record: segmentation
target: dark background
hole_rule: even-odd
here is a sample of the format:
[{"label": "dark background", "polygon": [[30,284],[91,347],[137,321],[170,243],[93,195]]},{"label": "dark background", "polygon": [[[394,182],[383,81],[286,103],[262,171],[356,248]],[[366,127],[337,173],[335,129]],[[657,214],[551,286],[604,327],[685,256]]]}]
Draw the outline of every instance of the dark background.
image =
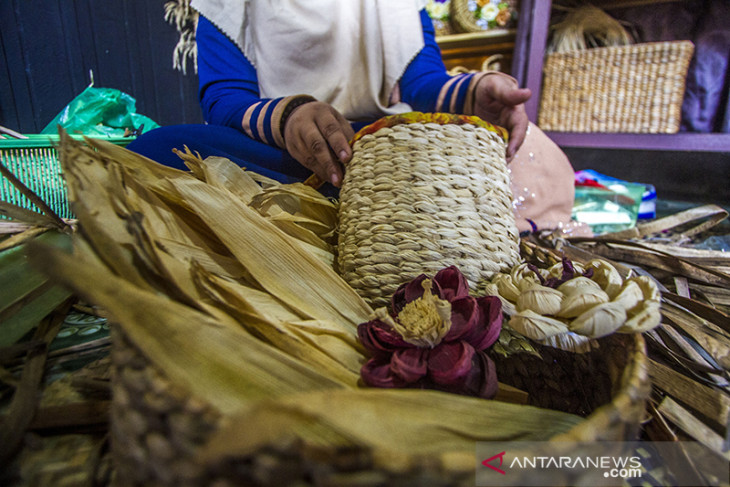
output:
[{"label": "dark background", "polygon": [[91,83],[89,71],[93,71],[94,86],[121,90],[137,100],[137,112],[149,117],[161,125],[202,122],[202,117],[197,98],[197,77],[189,64],[187,76],[172,68],[172,53],[179,37],[176,29],[164,20],[164,0],[0,0],[0,125],[24,133],[38,133],[76,96]]}]

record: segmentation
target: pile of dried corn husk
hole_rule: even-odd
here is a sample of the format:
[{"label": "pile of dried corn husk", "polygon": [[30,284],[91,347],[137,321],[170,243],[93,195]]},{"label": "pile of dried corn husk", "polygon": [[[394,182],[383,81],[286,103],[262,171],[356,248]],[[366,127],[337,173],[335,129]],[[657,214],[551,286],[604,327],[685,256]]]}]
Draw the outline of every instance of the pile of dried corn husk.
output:
[{"label": "pile of dried corn husk", "polygon": [[303,184],[280,185],[243,170],[226,159],[210,158],[203,161],[191,153],[180,154],[191,169],[190,173],[163,167],[129,151],[101,141],[87,140],[88,147],[63,136],[59,151],[74,211],[79,221],[72,253],[36,246],[32,256],[38,267],[91,303],[103,308],[112,321],[160,372],[221,412],[227,428],[209,440],[204,457],[210,463],[233,453],[253,452],[295,437],[305,451],[311,448],[324,456],[352,446],[371,450],[376,466],[403,471],[425,462],[446,470],[474,472],[474,441],[513,438],[547,439],[580,423],[582,419],[569,414],[499,401],[490,402],[486,412],[484,400],[432,391],[363,389],[357,384],[365,353],[357,340],[356,325],[369,319],[372,310],[333,270],[332,245],[336,222],[336,204]]}]

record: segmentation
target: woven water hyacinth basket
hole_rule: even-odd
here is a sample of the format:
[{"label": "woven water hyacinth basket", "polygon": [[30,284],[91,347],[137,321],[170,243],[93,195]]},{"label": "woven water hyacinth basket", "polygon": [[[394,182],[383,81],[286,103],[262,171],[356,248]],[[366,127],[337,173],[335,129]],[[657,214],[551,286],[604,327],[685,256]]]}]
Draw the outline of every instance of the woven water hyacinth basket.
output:
[{"label": "woven water hyacinth basket", "polygon": [[505,161],[506,132],[475,117],[415,113],[387,117],[357,133],[353,145],[353,158],[348,165],[340,196],[338,258],[340,272],[345,280],[374,307],[385,305],[397,287],[423,273],[433,275],[445,266],[456,265],[466,277],[472,287],[495,273],[510,267],[519,260],[519,237],[511,207],[512,199],[509,175]]},{"label": "woven water hyacinth basket", "polygon": [[626,46],[596,48],[549,54],[546,57],[538,124],[543,130],[609,133],[675,133],[679,130],[681,119],[681,107],[685,91],[685,79],[695,46],[689,41],[667,42],[645,43]]}]

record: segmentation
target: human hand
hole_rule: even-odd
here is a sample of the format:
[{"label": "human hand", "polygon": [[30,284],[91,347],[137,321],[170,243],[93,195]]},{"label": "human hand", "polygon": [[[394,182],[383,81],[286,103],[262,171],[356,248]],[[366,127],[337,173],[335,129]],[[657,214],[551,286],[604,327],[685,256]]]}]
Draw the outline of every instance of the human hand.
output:
[{"label": "human hand", "polygon": [[524,105],[531,95],[531,91],[526,88],[520,89],[515,79],[503,73],[495,72],[482,77],[475,88],[474,114],[487,121],[505,127],[509,132],[510,136],[506,154],[507,161],[511,160],[524,140],[529,122]]},{"label": "human hand", "polygon": [[349,140],[353,137],[354,133],[349,123],[335,108],[324,102],[314,101],[302,105],[294,109],[286,121],[284,129],[284,139],[287,151],[300,163],[314,172],[322,180],[331,182],[335,187],[340,187],[343,176],[343,164],[348,163],[352,156]]}]

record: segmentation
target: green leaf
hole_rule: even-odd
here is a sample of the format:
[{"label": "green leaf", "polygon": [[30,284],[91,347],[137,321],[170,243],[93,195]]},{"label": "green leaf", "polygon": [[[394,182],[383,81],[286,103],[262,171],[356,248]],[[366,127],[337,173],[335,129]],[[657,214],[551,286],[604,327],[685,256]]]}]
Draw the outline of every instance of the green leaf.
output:
[{"label": "green leaf", "polygon": [[[31,267],[25,252],[26,243],[0,252],[0,347],[8,346],[15,343],[36,326],[46,316],[70,296],[71,292],[57,285],[50,284],[47,277]],[[32,240],[65,249],[71,249],[71,237],[67,234],[55,231],[47,231]]]}]

